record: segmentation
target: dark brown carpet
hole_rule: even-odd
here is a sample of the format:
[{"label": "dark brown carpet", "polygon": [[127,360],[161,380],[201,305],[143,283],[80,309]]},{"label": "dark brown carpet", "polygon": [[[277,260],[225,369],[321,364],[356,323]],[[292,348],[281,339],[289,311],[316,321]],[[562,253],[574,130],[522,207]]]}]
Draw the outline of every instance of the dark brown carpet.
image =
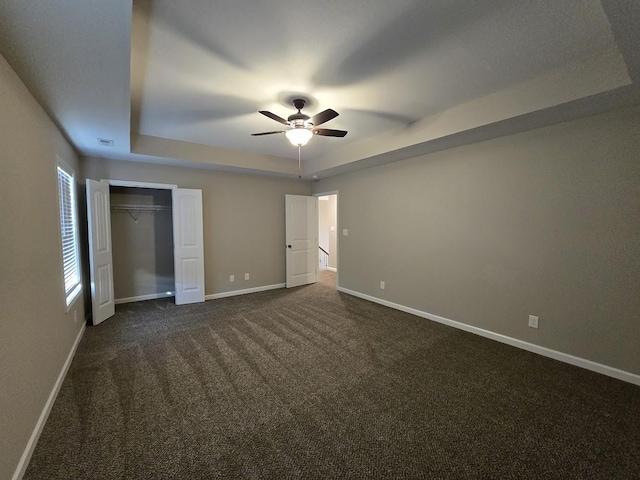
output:
[{"label": "dark brown carpet", "polygon": [[497,478],[617,479],[640,478],[640,388],[340,293],[332,286],[321,284],[223,299],[187,306],[176,306],[166,299],[119,306],[115,317],[86,331],[27,470],[26,479],[291,478]]}]

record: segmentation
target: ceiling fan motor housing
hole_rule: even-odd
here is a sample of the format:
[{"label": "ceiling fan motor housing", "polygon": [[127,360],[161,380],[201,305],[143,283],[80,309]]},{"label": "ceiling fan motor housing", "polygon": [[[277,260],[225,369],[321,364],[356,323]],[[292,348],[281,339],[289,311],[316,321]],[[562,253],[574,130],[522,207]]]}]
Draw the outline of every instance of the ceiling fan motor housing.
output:
[{"label": "ceiling fan motor housing", "polygon": [[301,99],[295,99],[293,102],[294,107],[298,110],[298,112],[289,116],[287,120],[293,128],[310,128],[312,125],[312,123],[307,121],[311,118],[308,115],[300,113],[305,104],[305,100]]}]

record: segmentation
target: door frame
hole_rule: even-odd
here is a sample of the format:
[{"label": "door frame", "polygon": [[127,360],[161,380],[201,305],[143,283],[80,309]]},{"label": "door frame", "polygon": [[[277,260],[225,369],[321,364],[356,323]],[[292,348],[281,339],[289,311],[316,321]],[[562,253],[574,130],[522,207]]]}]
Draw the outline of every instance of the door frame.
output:
[{"label": "door frame", "polygon": [[145,182],[131,181],[122,180],[104,179],[100,179],[100,182],[107,183],[111,186],[129,187],[136,188],[163,189],[175,189],[179,187],[174,184],[149,183]]},{"label": "door frame", "polygon": [[[107,184],[111,187],[140,188],[144,188],[158,190],[173,190],[179,187],[174,184],[166,184],[134,181],[111,179],[100,179],[99,182]],[[170,295],[163,294],[158,294],[146,295],[142,297],[125,298],[124,301],[121,299],[116,299],[116,304],[127,303],[131,301],[139,301],[151,299],[164,298],[175,295],[175,282],[174,284],[173,292],[166,292]],[[174,262],[175,260],[175,251],[174,253]],[[173,232],[173,224],[172,226],[172,234]]]},{"label": "door frame", "polygon": [[339,193],[338,189],[333,191],[330,191],[318,193],[313,193],[312,196],[318,197],[330,195],[336,195],[336,248],[337,252],[336,259],[336,286],[339,286],[339,279],[340,269],[339,264],[340,242],[340,236],[341,238],[340,229],[339,206]]}]

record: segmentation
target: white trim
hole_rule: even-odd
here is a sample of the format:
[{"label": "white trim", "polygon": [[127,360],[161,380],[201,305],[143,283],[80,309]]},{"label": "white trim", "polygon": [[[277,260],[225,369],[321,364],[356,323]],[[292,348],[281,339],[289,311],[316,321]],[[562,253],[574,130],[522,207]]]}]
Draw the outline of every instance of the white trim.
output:
[{"label": "white trim", "polygon": [[335,191],[331,191],[320,193],[313,193],[312,196],[314,196],[318,197],[323,196],[338,195],[339,191],[337,190],[333,190]]},{"label": "white trim", "polygon": [[219,293],[205,296],[205,300],[219,299],[222,298],[253,293],[283,288],[287,287],[285,283],[279,283],[281,284],[276,284],[246,289]]},{"label": "white trim", "polygon": [[82,291],[82,282],[80,282],[69,295],[66,299],[69,303],[67,304],[65,309],[65,313],[68,313],[73,307],[76,301],[80,296],[80,294]]},{"label": "white trim", "polygon": [[333,272],[337,272],[337,268],[333,267],[325,267],[324,270],[328,270]]},{"label": "white trim", "polygon": [[171,291],[172,292],[157,293],[131,297],[126,297],[114,300],[114,304],[121,304],[149,300],[157,299],[175,296],[175,292]]},{"label": "white trim", "polygon": [[337,286],[338,291],[420,317],[440,323],[509,345],[582,368],[640,386],[640,375],[618,369],[568,354],[493,332],[459,322],[381,299]]},{"label": "white trim", "polygon": [[111,186],[130,187],[139,188],[162,189],[176,189],[178,185],[170,184],[152,183],[133,181],[121,180],[105,179],[101,179],[100,182],[109,184]]},{"label": "white trim", "polygon": [[86,325],[82,326],[64,364],[38,420],[20,460],[13,475],[12,480],[20,480],[24,475],[34,450],[61,387],[80,341],[85,331]]}]

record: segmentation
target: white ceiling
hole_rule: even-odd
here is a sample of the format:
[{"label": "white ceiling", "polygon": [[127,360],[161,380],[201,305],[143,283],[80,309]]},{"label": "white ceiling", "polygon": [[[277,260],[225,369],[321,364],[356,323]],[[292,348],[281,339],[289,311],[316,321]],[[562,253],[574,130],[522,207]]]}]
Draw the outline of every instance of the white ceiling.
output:
[{"label": "white ceiling", "polygon": [[[304,111],[311,115],[330,107],[341,115],[323,126],[350,131],[345,138],[314,137],[302,150],[304,177],[325,176],[570,119],[640,101],[637,85],[640,78],[639,2],[632,0],[343,0],[339,1],[273,0],[264,3],[253,0],[152,0],[136,1],[88,0],[44,1],[4,0],[0,6],[0,51],[82,155],[236,170],[275,175],[296,175],[298,152],[280,135],[253,137],[249,133],[278,130],[283,126],[257,112],[265,109],[285,118],[295,110],[287,101],[299,94],[311,100]],[[114,139],[114,147],[100,147],[97,138]]]}]

